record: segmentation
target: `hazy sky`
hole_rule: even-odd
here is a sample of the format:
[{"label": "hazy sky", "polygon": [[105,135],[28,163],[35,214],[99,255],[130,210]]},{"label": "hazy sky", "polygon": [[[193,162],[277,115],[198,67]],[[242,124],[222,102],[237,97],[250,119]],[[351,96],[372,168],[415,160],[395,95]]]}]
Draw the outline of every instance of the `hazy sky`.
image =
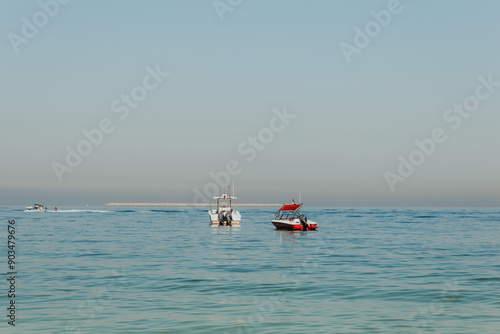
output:
[{"label": "hazy sky", "polygon": [[[140,202],[193,202],[196,188],[202,193],[213,188],[212,172],[226,171],[229,161],[237,161],[239,167],[231,166],[240,202],[284,202],[301,192],[306,205],[357,206],[499,206],[500,202],[500,42],[499,1],[305,1],[279,0],[163,1],[81,1],[0,1],[0,6],[1,113],[0,128],[0,205],[26,205],[40,202],[49,206],[99,204],[115,201]],[[440,142],[426,140],[427,155],[414,141],[429,139],[436,128]],[[78,153],[78,149],[88,155],[67,162],[68,147]],[[101,128],[102,137],[94,130],[93,145],[81,131]],[[401,167],[400,156],[418,166]],[[285,110],[291,116],[278,118]]]}]

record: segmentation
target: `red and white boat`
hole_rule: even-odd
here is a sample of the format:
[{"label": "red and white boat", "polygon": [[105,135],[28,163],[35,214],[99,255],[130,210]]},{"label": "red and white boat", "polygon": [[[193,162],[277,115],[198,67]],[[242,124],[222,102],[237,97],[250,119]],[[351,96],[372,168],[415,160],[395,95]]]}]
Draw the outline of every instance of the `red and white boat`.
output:
[{"label": "red and white boat", "polygon": [[297,204],[292,200],[292,204],[284,204],[275,214],[272,220],[273,225],[280,230],[287,230],[308,231],[317,229],[317,223],[308,220],[304,215],[299,212],[304,204]]}]

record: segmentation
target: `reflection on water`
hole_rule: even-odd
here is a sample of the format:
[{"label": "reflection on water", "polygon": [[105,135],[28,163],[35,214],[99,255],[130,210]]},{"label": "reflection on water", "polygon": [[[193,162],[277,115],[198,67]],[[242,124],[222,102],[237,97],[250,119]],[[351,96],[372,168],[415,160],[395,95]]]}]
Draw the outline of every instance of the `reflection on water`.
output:
[{"label": "reflection on water", "polygon": [[236,234],[240,231],[241,225],[239,226],[220,226],[215,225],[217,226],[210,226],[211,228],[210,227],[211,234],[218,234],[227,235]]}]

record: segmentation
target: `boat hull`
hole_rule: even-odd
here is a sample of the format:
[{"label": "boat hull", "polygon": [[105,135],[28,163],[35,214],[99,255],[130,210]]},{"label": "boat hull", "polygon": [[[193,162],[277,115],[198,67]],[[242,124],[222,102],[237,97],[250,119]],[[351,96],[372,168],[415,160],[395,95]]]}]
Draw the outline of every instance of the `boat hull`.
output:
[{"label": "boat hull", "polygon": [[236,211],[233,211],[231,215],[232,216],[232,220],[229,224],[227,221],[220,221],[219,219],[219,215],[216,210],[209,210],[209,215],[212,227],[213,226],[229,226],[240,225],[241,216],[239,212],[235,210]]},{"label": "boat hull", "polygon": [[308,231],[312,231],[317,229],[317,225],[316,223],[311,221],[307,222],[305,227],[305,229],[303,224],[297,219],[293,220],[272,220],[272,224],[279,230],[285,230]]}]

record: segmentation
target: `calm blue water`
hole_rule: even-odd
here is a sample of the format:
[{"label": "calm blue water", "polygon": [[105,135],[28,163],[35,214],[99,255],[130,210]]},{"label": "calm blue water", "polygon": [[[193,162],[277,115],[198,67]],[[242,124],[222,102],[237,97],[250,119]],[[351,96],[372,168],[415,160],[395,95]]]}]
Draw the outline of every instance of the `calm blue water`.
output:
[{"label": "calm blue water", "polygon": [[0,304],[3,311],[0,332],[13,333],[448,333],[500,333],[500,209],[349,209],[305,208],[303,212],[320,226],[317,232],[277,232],[270,222],[275,208],[240,208],[243,218],[241,227],[210,227],[206,209],[192,208],[61,208],[92,211],[53,212],[25,212],[20,208],[1,208],[0,243],[2,247],[2,274],[6,272],[6,241],[7,219],[17,219],[17,320],[15,330],[6,325],[7,283],[2,278]]}]

